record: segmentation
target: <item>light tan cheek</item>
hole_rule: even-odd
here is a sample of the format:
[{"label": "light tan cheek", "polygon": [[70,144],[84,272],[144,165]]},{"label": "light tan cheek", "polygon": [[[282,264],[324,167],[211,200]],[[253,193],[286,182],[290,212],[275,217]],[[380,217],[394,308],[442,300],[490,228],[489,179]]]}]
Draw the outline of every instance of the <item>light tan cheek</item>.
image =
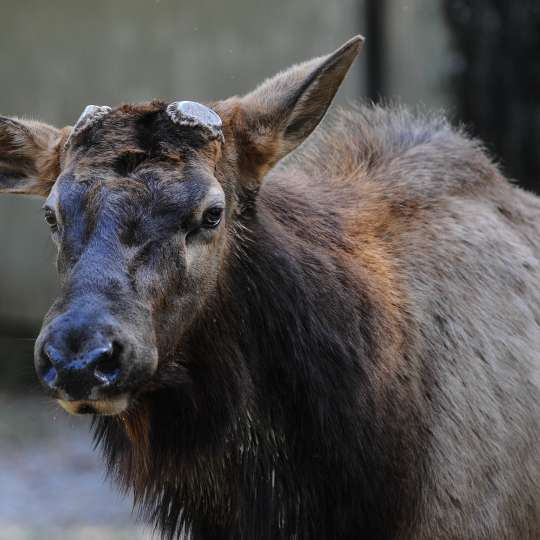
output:
[{"label": "light tan cheek", "polygon": [[187,246],[186,253],[186,271],[189,276],[198,280],[206,278],[209,283],[213,283],[226,251],[225,230],[225,224],[221,224],[219,230],[216,230],[208,241],[193,242],[191,245]]},{"label": "light tan cheek", "polygon": [[187,248],[186,253],[186,268],[188,273],[197,272],[204,263],[207,258],[211,256],[211,251],[213,247],[213,243],[195,242]]}]

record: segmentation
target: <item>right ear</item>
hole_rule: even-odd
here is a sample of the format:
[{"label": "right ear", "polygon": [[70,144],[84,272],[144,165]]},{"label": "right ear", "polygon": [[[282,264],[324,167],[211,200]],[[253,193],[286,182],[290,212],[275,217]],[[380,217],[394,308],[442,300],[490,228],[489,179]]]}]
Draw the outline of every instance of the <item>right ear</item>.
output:
[{"label": "right ear", "polygon": [[0,192],[38,195],[47,196],[56,179],[60,173],[63,148],[71,130],[69,127],[61,130],[43,123],[9,118],[0,116]]},{"label": "right ear", "polygon": [[236,157],[241,175],[240,181],[250,197],[256,194],[264,175],[280,160],[302,143],[317,126],[325,114],[352,64],[360,51],[363,41],[362,36],[355,36],[332,53],[294,66],[265,81],[253,91],[242,97],[234,97],[216,104],[217,111],[223,118],[226,132],[228,131],[235,142]]}]

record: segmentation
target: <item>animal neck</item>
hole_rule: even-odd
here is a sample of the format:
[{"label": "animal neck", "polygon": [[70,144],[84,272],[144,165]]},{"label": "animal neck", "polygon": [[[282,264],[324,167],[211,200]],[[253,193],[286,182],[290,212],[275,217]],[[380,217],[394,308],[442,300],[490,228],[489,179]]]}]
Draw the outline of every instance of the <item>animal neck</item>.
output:
[{"label": "animal neck", "polygon": [[[245,538],[278,538],[290,526],[288,537],[316,537],[320,531],[312,531],[306,518],[321,508],[344,508],[354,497],[360,529],[364,514],[359,493],[370,493],[372,502],[376,500],[372,473],[367,479],[366,470],[377,470],[376,453],[368,452],[363,460],[353,459],[351,453],[364,453],[366,429],[360,418],[351,422],[352,411],[374,407],[366,388],[370,361],[378,354],[370,333],[373,306],[351,281],[357,279],[337,249],[322,249],[320,236],[304,237],[264,206],[236,240],[208,313],[194,323],[168,373],[164,373],[161,387],[141,400],[139,411],[122,425],[105,419],[98,428],[112,469],[118,470],[123,484],[134,489],[136,500],[165,530],[184,526],[197,530],[198,518],[221,527],[245,531]],[[275,505],[274,523],[264,523],[257,509]],[[336,533],[337,517],[328,512],[328,538]],[[334,491],[334,485],[350,486],[348,493]],[[255,516],[253,523],[243,522],[244,516]],[[321,505],[321,497],[332,497],[332,501]],[[290,485],[293,476],[301,485]],[[371,513],[366,502],[365,515]]]}]

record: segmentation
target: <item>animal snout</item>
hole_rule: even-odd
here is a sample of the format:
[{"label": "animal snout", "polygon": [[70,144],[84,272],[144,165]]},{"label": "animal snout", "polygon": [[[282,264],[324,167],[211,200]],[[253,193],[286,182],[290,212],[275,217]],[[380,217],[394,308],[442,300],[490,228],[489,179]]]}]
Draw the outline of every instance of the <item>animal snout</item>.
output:
[{"label": "animal snout", "polygon": [[47,324],[42,331],[36,343],[35,364],[37,375],[49,394],[60,400],[62,406],[66,402],[103,402],[126,394],[132,386],[153,372],[153,366],[143,360],[149,356],[140,354],[136,342],[112,316],[105,315],[101,316],[73,311],[58,316]]},{"label": "animal snout", "polygon": [[102,337],[101,339],[94,339],[89,343],[80,343],[77,351],[69,350],[61,340],[48,340],[43,346],[37,362],[38,374],[42,381],[52,391],[62,391],[74,399],[85,399],[90,398],[99,390],[115,384],[120,379],[121,369],[122,344],[117,341]]}]

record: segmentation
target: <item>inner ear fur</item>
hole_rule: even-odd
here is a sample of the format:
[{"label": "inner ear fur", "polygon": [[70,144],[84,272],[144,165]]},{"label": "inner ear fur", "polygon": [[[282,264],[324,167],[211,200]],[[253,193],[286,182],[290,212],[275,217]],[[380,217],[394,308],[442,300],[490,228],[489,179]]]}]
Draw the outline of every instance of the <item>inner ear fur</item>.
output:
[{"label": "inner ear fur", "polygon": [[321,121],[360,50],[364,39],[357,35],[334,52],[291,67],[267,80],[247,95],[222,102],[221,108],[236,142],[239,165],[241,172],[250,184],[257,184],[270,168],[304,141]]},{"label": "inner ear fur", "polygon": [[69,134],[71,128],[58,129],[52,126],[38,122],[0,116],[0,192],[41,195],[46,197],[60,172],[63,146]]}]

